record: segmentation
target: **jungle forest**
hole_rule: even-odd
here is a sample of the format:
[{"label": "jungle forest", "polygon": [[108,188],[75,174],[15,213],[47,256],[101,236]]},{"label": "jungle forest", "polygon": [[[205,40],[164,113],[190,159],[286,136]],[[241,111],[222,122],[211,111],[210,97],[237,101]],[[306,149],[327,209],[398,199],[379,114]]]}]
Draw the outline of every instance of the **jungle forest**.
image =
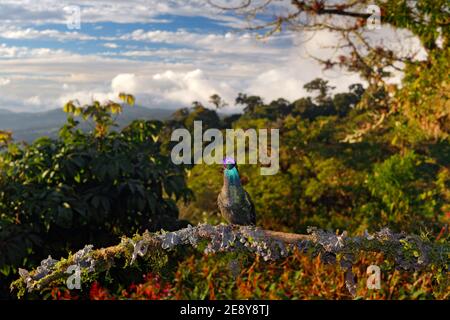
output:
[{"label": "jungle forest", "polygon": [[[448,300],[450,296],[449,268],[450,256],[450,95],[449,2],[445,0],[361,0],[223,1],[205,0],[203,5],[245,23],[241,31],[250,32],[256,41],[264,42],[279,37],[326,33],[339,40],[331,49],[336,53],[328,58],[311,54],[310,59],[321,67],[290,96],[268,99],[261,94],[244,90],[236,91],[233,100],[217,91],[206,92],[208,99],[177,105],[165,118],[138,117],[125,124],[117,122],[122,114],[145,108],[132,87],[125,88],[112,99],[92,99],[85,103],[69,97],[58,108],[64,112],[64,122],[53,132],[22,142],[7,125],[0,128],[0,299],[53,300],[256,300],[367,299],[384,300],[413,299]],[[175,129],[185,129],[193,135],[195,123],[201,121],[204,129],[215,129],[223,133],[230,129],[279,129],[279,168],[275,175],[261,175],[261,164],[238,163],[232,158],[218,164],[175,164],[170,155],[177,142],[171,138]],[[393,32],[398,32],[400,45],[412,37],[417,40],[420,59],[413,51],[397,50],[374,41],[368,23],[377,23]],[[337,91],[335,85],[350,75],[360,79]],[[370,4],[379,9],[379,22],[366,9]],[[334,81],[326,77],[327,72],[341,72]],[[13,83],[0,86],[2,96]]]}]

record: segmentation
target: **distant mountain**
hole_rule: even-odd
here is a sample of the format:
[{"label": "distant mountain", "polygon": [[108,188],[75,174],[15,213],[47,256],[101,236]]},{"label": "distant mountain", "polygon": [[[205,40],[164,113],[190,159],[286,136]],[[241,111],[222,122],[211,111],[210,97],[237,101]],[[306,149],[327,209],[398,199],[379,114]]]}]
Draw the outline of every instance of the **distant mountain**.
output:
[{"label": "distant mountain", "polygon": [[[46,136],[55,137],[60,129],[66,121],[67,117],[67,113],[63,112],[61,108],[44,112],[34,113],[18,113],[3,109],[0,109],[0,130],[12,130],[14,141],[22,141],[31,142],[41,136]],[[140,106],[135,106],[131,108],[124,108],[124,112],[117,117],[118,124],[122,127],[137,119],[153,120],[165,120],[169,118],[174,111],[169,109],[152,109]]]},{"label": "distant mountain", "polygon": [[12,112],[8,110],[2,109],[0,109],[0,115],[5,114],[11,114]]}]

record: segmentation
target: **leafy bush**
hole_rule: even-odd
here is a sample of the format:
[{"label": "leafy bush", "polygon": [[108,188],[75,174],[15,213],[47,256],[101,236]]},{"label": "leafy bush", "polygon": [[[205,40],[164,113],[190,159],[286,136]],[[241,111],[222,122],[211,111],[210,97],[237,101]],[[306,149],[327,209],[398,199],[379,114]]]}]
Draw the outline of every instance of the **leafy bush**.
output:
[{"label": "leafy bush", "polygon": [[[55,287],[47,291],[41,298],[60,300],[69,299],[121,300],[132,299],[136,300],[163,299],[190,299],[194,300],[241,299],[353,299],[346,288],[344,273],[335,266],[324,264],[319,257],[313,258],[299,253],[275,262],[268,262],[242,254],[219,254],[208,256],[194,253],[186,257],[172,267],[165,277],[150,272],[130,283],[123,283],[119,286],[97,281],[85,286],[81,290],[69,290],[65,287]],[[424,272],[409,273],[393,269],[381,254],[367,253],[358,257],[358,262],[353,269],[356,279],[356,299],[449,299],[449,293],[444,278],[439,281],[430,273]],[[367,267],[374,264],[382,267],[380,290],[367,289]]]},{"label": "leafy bush", "polygon": [[[44,255],[58,256],[82,247],[87,243],[102,246],[114,243],[123,234],[131,235],[145,230],[176,229],[185,225],[178,217],[177,200],[188,200],[192,194],[185,184],[183,168],[173,164],[168,156],[161,153],[161,143],[158,136],[164,125],[157,121],[135,121],[121,131],[109,130],[115,124],[111,114],[121,112],[122,105],[111,102],[102,106],[96,101],[92,105],[80,107],[70,102],[64,109],[93,122],[95,128],[90,132],[84,132],[77,128],[78,122],[69,116],[67,125],[62,128],[58,139],[40,138],[30,145],[10,144],[0,156],[0,268],[3,277],[16,272],[16,266],[34,266]],[[7,282],[2,280],[2,284],[6,291]],[[130,102],[130,96],[123,97]]]},{"label": "leafy bush", "polygon": [[[412,230],[422,223],[433,218],[438,210],[438,203],[437,199],[438,191],[435,186],[426,183],[427,176],[430,176],[430,168],[423,164],[420,156],[411,151],[403,155],[396,154],[387,159],[382,163],[376,165],[372,174],[368,177],[367,184],[373,198],[367,205],[367,214],[371,213],[371,217],[373,221],[372,226],[380,224],[380,221],[386,221],[390,224],[406,230]],[[376,223],[376,218],[384,215],[385,218],[380,219]]]},{"label": "leafy bush", "polygon": [[[354,232],[372,231],[387,226],[397,231],[437,233],[448,220],[445,214],[449,207],[449,144],[446,140],[435,143],[416,139],[409,128],[400,124],[407,119],[397,114],[386,127],[368,132],[362,141],[346,142],[345,137],[370,118],[369,113],[356,105],[365,90],[359,85],[350,86],[349,92],[336,94],[328,98],[325,82],[315,80],[313,88],[323,88],[318,98],[305,97],[290,104],[291,113],[284,115],[280,112],[262,116],[261,110],[271,110],[270,105],[281,103],[279,99],[267,105],[259,97],[242,95],[238,97],[240,103],[247,105],[244,115],[231,122],[232,128],[280,128],[280,170],[275,176],[260,176],[257,166],[243,165],[239,167],[247,190],[252,197],[257,211],[258,225],[264,228],[304,233],[308,225]],[[181,215],[194,222],[203,221],[213,223],[220,221],[217,217],[216,196],[220,190],[222,182],[221,175],[215,166],[195,165],[186,181],[197,197],[188,207],[181,206]],[[331,104],[334,110],[347,110],[341,114],[324,116],[320,110]],[[404,134],[405,129],[410,135]]]}]

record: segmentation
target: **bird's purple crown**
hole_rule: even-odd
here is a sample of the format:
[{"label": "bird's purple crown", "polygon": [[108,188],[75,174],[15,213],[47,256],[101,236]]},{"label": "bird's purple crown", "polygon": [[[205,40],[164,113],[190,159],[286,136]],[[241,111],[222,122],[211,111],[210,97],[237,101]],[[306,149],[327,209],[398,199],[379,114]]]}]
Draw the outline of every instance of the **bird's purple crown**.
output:
[{"label": "bird's purple crown", "polygon": [[236,164],[235,160],[231,157],[227,157],[223,160],[223,164],[225,165],[230,164],[234,164],[234,165]]}]

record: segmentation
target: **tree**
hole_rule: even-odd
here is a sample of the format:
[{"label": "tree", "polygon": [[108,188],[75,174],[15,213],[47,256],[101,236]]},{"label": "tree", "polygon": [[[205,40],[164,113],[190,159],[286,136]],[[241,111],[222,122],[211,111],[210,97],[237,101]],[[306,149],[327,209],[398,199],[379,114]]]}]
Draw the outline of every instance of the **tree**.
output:
[{"label": "tree", "polygon": [[0,148],[7,146],[12,140],[12,132],[6,131],[4,131],[0,130]]},{"label": "tree", "polygon": [[329,94],[330,90],[332,90],[336,87],[330,86],[328,85],[328,81],[318,78],[317,78],[306,84],[304,86],[307,92],[313,92],[317,91],[318,93],[315,99],[318,104],[324,104],[328,102],[329,102]]},{"label": "tree", "polygon": [[172,114],[171,119],[172,119],[178,122],[184,122],[187,117],[188,117],[189,113],[189,109],[187,108],[181,108],[177,110]]},{"label": "tree", "polygon": [[273,119],[284,117],[289,114],[290,114],[291,110],[291,104],[288,100],[281,98],[278,99],[273,101],[268,105],[267,110],[268,108],[268,113],[270,114],[268,118],[275,118]]},{"label": "tree", "polygon": [[[111,244],[119,237],[125,234],[131,235],[145,230],[176,229],[186,225],[178,219],[177,200],[188,200],[192,193],[186,186],[184,168],[173,164],[168,156],[161,152],[160,132],[163,126],[159,121],[135,121],[120,131],[109,130],[115,123],[111,114],[121,112],[122,105],[114,102],[102,104],[95,102],[82,107],[70,101],[64,108],[70,115],[58,138],[54,139],[43,137],[29,145],[11,144],[5,152],[0,153],[0,226],[0,267],[2,288],[0,294],[5,294],[4,277],[16,272],[17,265],[36,266],[36,258],[50,254],[62,255],[87,243],[91,243],[98,246]],[[94,123],[94,129],[88,133],[78,129],[79,122],[74,120],[73,115],[80,115]],[[132,102],[129,96],[123,96],[124,101]]]},{"label": "tree", "polygon": [[334,107],[338,115],[342,117],[347,115],[350,110],[356,107],[361,100],[365,90],[361,84],[353,84],[349,86],[349,92],[335,94],[332,100]]},{"label": "tree", "polygon": [[228,104],[217,94],[213,94],[210,98],[209,102],[213,104],[214,105],[216,109],[220,109],[226,107]]},{"label": "tree", "polygon": [[252,114],[258,106],[263,105],[263,101],[261,97],[257,96],[247,96],[249,95],[243,93],[239,93],[238,96],[235,100],[236,104],[244,105],[244,113],[247,113]]},{"label": "tree", "polygon": [[297,100],[293,102],[293,112],[294,114],[298,114],[306,117],[307,118],[312,118],[313,116],[314,108],[316,108],[316,106],[312,100],[311,97],[305,97],[307,98],[302,98]]},{"label": "tree", "polygon": [[[449,40],[450,9],[448,0],[419,0],[415,1],[401,0],[342,0],[338,1],[300,0],[287,1],[281,10],[278,1],[272,0],[262,2],[255,0],[244,1],[241,5],[231,7],[214,0],[207,0],[214,6],[234,11],[249,17],[256,21],[249,29],[266,31],[265,37],[286,29],[297,32],[311,32],[326,30],[335,33],[341,40],[336,47],[337,55],[326,59],[315,58],[327,69],[337,66],[359,74],[369,84],[361,101],[368,108],[374,108],[375,115],[370,123],[366,123],[361,127],[370,128],[382,128],[377,123],[399,114],[405,118],[409,125],[423,131],[425,139],[447,139],[450,135],[449,127],[450,119],[448,93],[448,67],[450,51]],[[374,42],[368,35],[366,26],[373,13],[366,12],[371,4],[377,5],[380,10],[381,26],[388,25],[394,29],[410,32],[418,38],[427,55],[425,61],[417,61],[413,52],[397,52],[380,42]],[[393,71],[405,72],[404,84],[400,89],[389,86],[385,81],[391,76]],[[370,132],[361,128],[360,132]],[[376,94],[380,98],[372,99]],[[274,18],[268,20],[268,15]]]},{"label": "tree", "polygon": [[209,109],[198,103],[194,103],[194,106],[186,118],[184,122],[185,127],[189,129],[189,130],[193,130],[195,121],[202,121],[203,128],[220,128],[221,122],[220,124],[220,119],[215,110]]},{"label": "tree", "polygon": [[362,84],[358,83],[357,83],[349,86],[349,91],[355,95],[358,99],[361,99],[365,91],[365,90]]},{"label": "tree", "polygon": [[[315,256],[320,256],[322,261],[329,264],[337,264],[345,275],[345,286],[351,295],[355,297],[357,287],[352,268],[356,256],[363,252],[385,252],[386,260],[396,267],[412,272],[420,270],[440,270],[435,278],[442,278],[448,267],[449,258],[442,252],[448,252],[449,248],[448,244],[435,244],[415,236],[393,233],[388,229],[384,229],[371,235],[367,233],[362,236],[349,237],[345,231],[339,235],[333,232],[328,232],[314,228],[308,228],[308,235],[284,233],[247,226],[231,226],[202,224],[166,234],[152,234],[148,232],[131,238],[123,238],[120,244],[106,248],[94,250],[89,245],[72,256],[60,261],[45,259],[40,270],[21,270],[21,277],[11,284],[11,288],[21,298],[27,293],[41,292],[67,278],[67,268],[74,265],[79,266],[81,275],[87,280],[108,271],[118,264],[124,262],[124,267],[129,269],[140,261],[154,261],[166,257],[165,252],[189,245],[197,248],[204,247],[203,254],[217,254],[230,251],[236,256],[247,252],[259,256],[265,261],[274,261],[299,252]],[[445,290],[449,279],[442,281],[441,287]]]}]

